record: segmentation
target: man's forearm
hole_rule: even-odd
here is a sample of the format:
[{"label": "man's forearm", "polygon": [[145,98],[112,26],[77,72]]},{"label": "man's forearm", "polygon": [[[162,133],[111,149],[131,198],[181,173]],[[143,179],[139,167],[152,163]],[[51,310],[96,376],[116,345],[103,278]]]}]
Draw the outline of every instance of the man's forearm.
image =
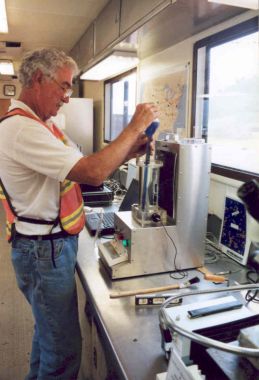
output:
[{"label": "man's forearm", "polygon": [[136,153],[141,146],[146,140],[141,140],[141,138],[144,134],[145,130],[156,117],[157,117],[158,111],[156,106],[150,103],[138,104],[130,123],[127,126],[116,139],[103,149],[98,152],[83,158],[76,164],[68,174],[67,178],[73,181],[81,183],[85,183],[96,186],[100,184],[119,166],[135,153]]},{"label": "man's forearm", "polygon": [[125,133],[120,134],[118,138],[108,145],[105,148],[98,152],[82,158],[73,168],[68,175],[67,178],[73,181],[80,183],[87,183],[94,186],[98,186],[123,163],[128,159],[130,152],[132,148],[132,142],[137,139],[138,136],[131,136],[132,132],[130,131],[125,131]]}]

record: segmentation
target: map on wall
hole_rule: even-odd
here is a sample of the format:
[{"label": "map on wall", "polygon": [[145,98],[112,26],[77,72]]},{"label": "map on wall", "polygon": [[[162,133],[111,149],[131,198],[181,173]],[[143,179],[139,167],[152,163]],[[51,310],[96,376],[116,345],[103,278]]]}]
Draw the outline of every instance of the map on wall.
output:
[{"label": "map on wall", "polygon": [[176,133],[178,129],[183,129],[186,127],[187,117],[187,105],[188,87],[189,65],[185,65],[180,70],[164,75],[158,75],[142,82],[140,90],[140,97],[142,102],[153,102],[159,106],[160,112],[160,131],[170,131]]}]

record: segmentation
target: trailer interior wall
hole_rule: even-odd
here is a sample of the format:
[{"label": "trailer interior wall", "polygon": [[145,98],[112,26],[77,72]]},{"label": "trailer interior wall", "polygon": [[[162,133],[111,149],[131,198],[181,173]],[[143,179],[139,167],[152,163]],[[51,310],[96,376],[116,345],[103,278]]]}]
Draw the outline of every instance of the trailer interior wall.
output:
[{"label": "trailer interior wall", "polygon": [[[153,44],[155,53],[149,50],[149,55],[141,59],[138,68],[138,81],[137,85],[139,94],[142,78],[150,71],[162,71],[188,63],[190,64],[190,72],[188,108],[189,108],[187,125],[185,127],[184,135],[189,138],[191,129],[191,85],[192,81],[193,47],[194,43],[199,40],[220,31],[253,17],[258,16],[258,11],[246,11],[231,18],[225,21],[175,44],[173,42],[174,38],[172,36],[172,44],[161,51],[157,52],[158,48],[154,42],[155,35],[157,43],[162,40],[162,32],[165,37],[167,46],[169,43],[168,35],[172,35],[172,31],[166,30],[166,27],[174,28],[173,24],[170,27],[170,18],[163,24],[164,28],[158,27],[158,22],[153,22],[153,26],[158,28],[151,31],[150,23],[147,23],[146,28],[150,33],[150,37],[153,41],[148,42],[148,38],[145,34],[146,43],[149,43],[149,47]],[[211,177],[211,182],[209,202],[209,212],[215,214],[222,219],[224,210],[224,198],[227,188],[234,192],[240,186],[241,182],[223,177],[213,174]],[[104,120],[103,87],[103,82],[94,82],[84,81],[84,92],[86,97],[96,97],[95,118],[95,133],[97,133],[95,140],[95,147],[98,151],[104,144],[103,139]],[[168,17],[171,17],[169,12]]]}]

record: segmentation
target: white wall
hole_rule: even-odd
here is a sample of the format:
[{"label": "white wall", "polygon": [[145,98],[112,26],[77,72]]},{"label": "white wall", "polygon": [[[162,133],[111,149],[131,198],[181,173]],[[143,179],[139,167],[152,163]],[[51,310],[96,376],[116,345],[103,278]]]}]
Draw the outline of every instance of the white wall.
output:
[{"label": "white wall", "polygon": [[85,155],[90,155],[93,151],[93,100],[84,98],[71,98],[69,103],[64,103],[59,111],[57,116],[53,119],[60,128],[64,130],[65,134],[76,144],[78,148]]}]

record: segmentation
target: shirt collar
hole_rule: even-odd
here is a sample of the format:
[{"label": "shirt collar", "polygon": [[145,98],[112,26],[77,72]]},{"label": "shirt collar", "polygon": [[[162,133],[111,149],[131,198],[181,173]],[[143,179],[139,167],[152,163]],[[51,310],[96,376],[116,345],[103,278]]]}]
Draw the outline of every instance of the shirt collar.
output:
[{"label": "shirt collar", "polygon": [[32,114],[36,117],[39,118],[37,114],[28,106],[23,102],[16,99],[11,99],[11,103],[9,108],[8,111],[10,111],[15,108],[19,108]]}]

